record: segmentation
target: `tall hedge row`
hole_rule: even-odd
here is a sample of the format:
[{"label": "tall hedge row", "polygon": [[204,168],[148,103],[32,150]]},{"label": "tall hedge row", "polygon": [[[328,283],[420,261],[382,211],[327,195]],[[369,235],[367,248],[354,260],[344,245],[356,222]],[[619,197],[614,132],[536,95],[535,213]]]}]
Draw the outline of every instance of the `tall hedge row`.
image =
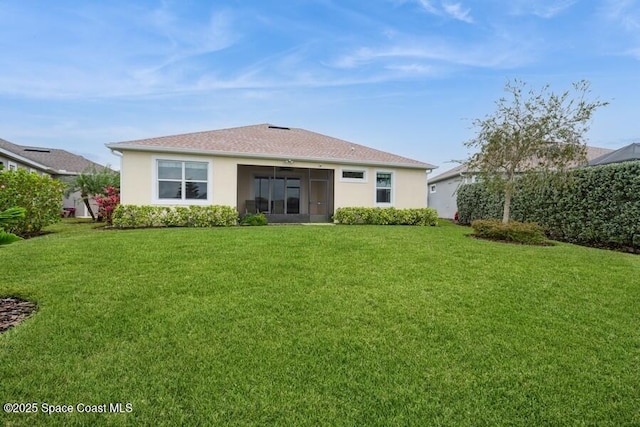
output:
[{"label": "tall hedge row", "polygon": [[[566,179],[558,181],[549,181],[534,186],[529,179],[523,179],[518,182],[518,189],[512,203],[511,218],[520,221],[534,221],[544,226],[552,238],[580,244],[623,246],[640,249],[640,161],[577,169],[570,172]],[[479,219],[502,218],[502,197],[489,192],[481,183],[462,186],[458,191],[459,222],[469,225],[472,220]]]}]

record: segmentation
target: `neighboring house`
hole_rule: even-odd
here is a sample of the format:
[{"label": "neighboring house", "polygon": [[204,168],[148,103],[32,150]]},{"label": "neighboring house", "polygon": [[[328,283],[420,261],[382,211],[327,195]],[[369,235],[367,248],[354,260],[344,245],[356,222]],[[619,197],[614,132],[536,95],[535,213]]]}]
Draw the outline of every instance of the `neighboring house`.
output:
[{"label": "neighboring house", "polygon": [[[7,170],[25,169],[43,175],[48,175],[55,179],[60,179],[66,177],[72,177],[89,168],[94,167],[99,170],[105,167],[83,157],[61,149],[45,148],[19,145],[0,139],[0,164]],[[63,207],[67,212],[72,211],[78,217],[90,217],[82,200],[79,193],[75,193],[63,198]],[[97,213],[98,206],[92,206]]]},{"label": "neighboring house", "polygon": [[636,161],[640,160],[640,143],[633,143],[616,150],[600,156],[588,162],[591,167],[592,166],[631,161]]},{"label": "neighboring house", "polygon": [[[471,171],[463,164],[442,173],[434,177],[429,179],[429,192],[428,199],[429,207],[436,209],[441,218],[453,219],[458,210],[457,205],[457,191],[460,185],[476,182],[476,176],[475,172]],[[613,150],[602,148],[588,146],[586,156],[588,161],[598,158],[612,152]]]},{"label": "neighboring house", "polygon": [[427,173],[436,166],[301,129],[260,124],[250,126],[106,144],[108,148],[121,154],[121,200],[123,204],[172,206],[185,205],[224,205],[236,207],[240,214],[262,212],[266,214],[271,222],[327,222],[337,208],[348,206],[414,208],[426,207]]}]

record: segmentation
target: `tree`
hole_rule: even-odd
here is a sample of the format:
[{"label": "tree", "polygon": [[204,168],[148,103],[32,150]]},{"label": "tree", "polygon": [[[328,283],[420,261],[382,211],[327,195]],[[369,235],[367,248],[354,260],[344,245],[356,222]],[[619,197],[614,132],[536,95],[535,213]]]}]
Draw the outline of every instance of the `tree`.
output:
[{"label": "tree", "polygon": [[107,167],[99,170],[92,166],[77,175],[67,182],[66,196],[77,191],[80,195],[92,219],[96,222],[96,216],[92,209],[90,202],[90,198],[104,193],[105,188],[110,186],[119,188],[119,183],[120,177],[118,172],[113,171]]},{"label": "tree", "polygon": [[476,137],[464,144],[468,147],[480,150],[471,156],[467,163],[468,169],[476,172],[489,188],[504,195],[503,222],[507,223],[510,218],[510,208],[517,178],[523,175],[533,177],[561,173],[569,167],[586,163],[586,146],[584,136],[588,130],[591,119],[596,109],[609,103],[598,100],[590,101],[586,98],[590,93],[590,83],[584,80],[573,84],[573,92],[568,90],[559,95],[551,92],[548,84],[538,91],[528,88],[526,83],[516,80],[506,82],[505,91],[511,95],[509,99],[504,97],[496,101],[496,111],[482,120],[477,119],[472,123],[477,130]]}]

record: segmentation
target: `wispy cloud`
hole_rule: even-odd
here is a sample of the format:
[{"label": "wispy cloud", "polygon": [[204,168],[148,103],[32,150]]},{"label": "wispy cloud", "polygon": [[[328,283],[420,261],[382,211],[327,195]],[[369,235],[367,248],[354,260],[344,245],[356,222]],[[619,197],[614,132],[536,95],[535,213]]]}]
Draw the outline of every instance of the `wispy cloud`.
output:
[{"label": "wispy cloud", "polygon": [[432,0],[417,0],[417,1],[427,12],[435,14],[439,14],[439,12],[438,8],[433,5],[434,1]]},{"label": "wispy cloud", "polygon": [[445,16],[460,21],[471,24],[474,20],[471,15],[471,8],[466,8],[459,2],[455,3],[444,1],[437,2],[434,0],[415,0],[424,10],[431,14],[439,16]]},{"label": "wispy cloud", "polygon": [[70,98],[77,97],[108,97],[168,90],[189,80],[203,68],[198,58],[229,48],[239,38],[234,29],[234,15],[227,10],[214,10],[195,19],[182,17],[165,2],[160,8],[149,11],[134,5],[112,7],[102,4],[88,4],[59,18],[69,26],[60,26],[43,15],[34,14],[30,19],[33,25],[23,30],[25,40],[45,34],[53,38],[46,43],[47,49],[20,49],[20,34],[13,33],[14,46],[1,46],[6,52],[10,47],[16,54],[0,56],[0,93],[31,97]]},{"label": "wispy cloud", "polygon": [[636,32],[640,30],[640,6],[636,0],[606,0],[603,5],[604,15],[610,20],[621,26],[625,31]]},{"label": "wispy cloud", "polygon": [[474,21],[470,14],[470,8],[464,9],[460,3],[446,3],[446,2],[442,5],[444,10],[447,14],[455,19],[468,23],[473,23]]},{"label": "wispy cloud", "polygon": [[508,4],[512,15],[534,15],[540,18],[549,19],[556,17],[577,3],[577,0],[538,0],[534,1],[528,0],[513,0]]},{"label": "wispy cloud", "polygon": [[422,67],[432,66],[434,63],[485,68],[512,68],[529,62],[533,59],[529,53],[526,45],[520,44],[519,49],[512,43],[505,40],[491,43],[464,43],[452,44],[441,40],[431,39],[432,40],[409,41],[401,42],[397,44],[377,47],[363,47],[336,59],[332,64],[338,68],[353,69],[376,63],[385,63],[387,67],[396,65],[392,61],[401,61],[400,65],[409,60],[423,60]]},{"label": "wispy cloud", "polygon": [[640,59],[640,4],[635,0],[604,0],[601,7],[600,14],[603,18],[601,30],[603,34],[603,38],[607,41],[608,49],[615,51],[620,54]]}]

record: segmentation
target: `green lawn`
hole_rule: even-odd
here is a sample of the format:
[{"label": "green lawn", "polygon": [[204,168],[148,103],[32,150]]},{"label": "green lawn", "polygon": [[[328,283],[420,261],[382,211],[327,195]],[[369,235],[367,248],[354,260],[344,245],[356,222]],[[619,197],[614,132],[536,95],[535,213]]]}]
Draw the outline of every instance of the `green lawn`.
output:
[{"label": "green lawn", "polygon": [[[62,424],[71,425],[403,425],[640,425],[640,256],[562,244],[546,248],[501,244],[465,237],[471,230],[447,224],[437,227],[370,226],[300,226],[104,231],[87,224],[64,224],[53,227],[56,233],[0,247],[0,294],[21,296],[38,302],[39,312],[21,325],[0,336],[0,401],[37,403],[39,414],[0,414],[0,425]],[[130,402],[131,413],[79,414],[77,404],[97,405]],[[74,414],[42,414],[45,405],[73,405]]]}]

